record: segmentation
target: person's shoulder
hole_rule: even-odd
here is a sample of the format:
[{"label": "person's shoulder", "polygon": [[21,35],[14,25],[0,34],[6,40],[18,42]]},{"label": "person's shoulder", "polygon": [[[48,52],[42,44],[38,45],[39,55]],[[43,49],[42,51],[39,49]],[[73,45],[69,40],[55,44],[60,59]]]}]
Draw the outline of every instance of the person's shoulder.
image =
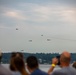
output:
[{"label": "person's shoulder", "polygon": [[0,65],[0,75],[2,74],[3,75],[12,75],[11,71],[3,66],[4,65]]},{"label": "person's shoulder", "polygon": [[5,68],[4,66],[0,65],[0,75],[12,75],[11,71]]},{"label": "person's shoulder", "polygon": [[76,69],[74,67],[70,66],[69,69],[76,72]]},{"label": "person's shoulder", "polygon": [[42,73],[42,75],[47,75],[49,74],[43,71],[41,71]]},{"label": "person's shoulder", "polygon": [[64,73],[64,68],[60,68],[55,70],[50,74],[53,75],[61,75],[59,74]]},{"label": "person's shoulder", "polygon": [[48,75],[48,73],[46,73],[46,72],[39,69],[40,73],[43,75]]},{"label": "person's shoulder", "polygon": [[64,72],[61,68],[60,70],[56,70],[51,73],[51,75],[65,75],[65,70]]},{"label": "person's shoulder", "polygon": [[37,69],[30,75],[49,75],[47,73],[39,69]]},{"label": "person's shoulder", "polygon": [[65,67],[57,70],[55,70],[50,74],[53,75],[65,75],[69,73],[75,75],[76,75],[76,70],[72,67]]},{"label": "person's shoulder", "polygon": [[76,69],[74,67],[70,68],[76,73]]},{"label": "person's shoulder", "polygon": [[71,66],[70,69],[68,69],[70,73],[70,74],[75,75],[76,75],[76,69]]},{"label": "person's shoulder", "polygon": [[12,75],[21,75],[21,73],[17,71],[15,72],[12,71]]}]

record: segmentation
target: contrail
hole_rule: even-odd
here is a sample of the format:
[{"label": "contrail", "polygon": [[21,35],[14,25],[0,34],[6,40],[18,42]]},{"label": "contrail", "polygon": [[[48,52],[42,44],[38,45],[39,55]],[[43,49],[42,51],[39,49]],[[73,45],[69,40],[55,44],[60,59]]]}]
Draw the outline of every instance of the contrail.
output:
[{"label": "contrail", "polygon": [[51,37],[51,39],[56,39],[63,40],[72,41],[76,41],[76,40],[70,39],[59,38]]}]

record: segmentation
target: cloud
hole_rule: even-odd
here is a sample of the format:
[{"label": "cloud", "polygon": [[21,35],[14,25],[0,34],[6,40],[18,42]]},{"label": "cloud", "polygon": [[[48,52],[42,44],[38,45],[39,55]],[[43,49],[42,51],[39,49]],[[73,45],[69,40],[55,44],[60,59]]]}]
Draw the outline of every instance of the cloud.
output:
[{"label": "cloud", "polygon": [[[1,13],[8,17],[14,18],[18,20],[32,21],[35,22],[47,22],[51,21],[49,22],[54,21],[60,21],[58,20],[62,21],[61,20],[66,22],[66,21],[74,23],[72,22],[75,22],[76,17],[75,19],[76,14],[75,16],[76,9],[75,11],[75,9],[71,9],[71,7],[70,7],[67,5],[68,6],[62,5],[59,3],[54,3],[50,4],[50,2],[47,6],[47,4],[45,5],[41,5],[40,3],[40,5],[36,3],[37,4],[33,3],[27,3],[23,2],[25,3],[18,3],[20,4],[17,3],[20,8],[19,9],[15,9],[15,6],[12,10],[10,7],[8,8],[5,7],[5,9],[1,10],[5,12]],[[65,4],[65,1],[64,2]]]},{"label": "cloud", "polygon": [[15,18],[15,19],[26,20],[26,17],[21,14],[21,13],[14,11],[6,11],[4,14],[5,16]]},{"label": "cloud", "polygon": [[49,11],[48,7],[36,4],[30,3],[21,3],[20,5],[22,8],[25,7],[24,11],[25,9],[25,14],[28,16],[30,21],[38,22],[42,22],[47,21],[49,17],[48,17],[47,13],[48,15]]},{"label": "cloud", "polygon": [[64,10],[60,13],[62,13],[62,16],[64,19],[65,20],[72,23],[76,23],[76,17],[75,10],[73,10],[67,9],[69,10]]},{"label": "cloud", "polygon": [[10,18],[8,17],[13,18],[16,20],[26,20],[27,18],[26,14],[23,12],[25,11],[17,8],[12,7],[8,6],[10,7],[5,6],[7,7],[0,5],[0,16]]},{"label": "cloud", "polygon": [[[52,4],[44,5],[40,5],[32,3],[24,3],[20,5],[23,7],[25,7],[25,14],[27,14],[28,18],[29,21],[38,22],[46,22],[51,21],[49,22],[54,21],[58,21],[56,20],[60,21],[58,20],[62,21],[61,20],[65,22],[67,21],[70,22],[75,22],[75,14],[76,10],[75,9],[71,9],[71,7],[59,4],[54,5]],[[27,8],[28,6],[28,10]],[[27,9],[27,10],[26,11],[26,9]]]}]

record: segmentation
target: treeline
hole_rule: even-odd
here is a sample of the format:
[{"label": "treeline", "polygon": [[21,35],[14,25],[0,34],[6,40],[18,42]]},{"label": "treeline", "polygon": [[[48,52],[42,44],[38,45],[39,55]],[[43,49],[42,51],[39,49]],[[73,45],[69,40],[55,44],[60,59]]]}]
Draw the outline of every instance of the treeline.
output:
[{"label": "treeline", "polygon": [[[51,62],[52,58],[58,56],[60,54],[58,53],[23,53],[25,60],[26,62],[26,58],[31,55],[33,55],[37,57],[39,61],[40,64],[51,64]],[[11,53],[3,53],[2,59],[2,63],[9,63],[10,61]],[[76,61],[76,53],[71,53],[71,57],[72,55],[71,59],[71,63],[75,61]]]}]

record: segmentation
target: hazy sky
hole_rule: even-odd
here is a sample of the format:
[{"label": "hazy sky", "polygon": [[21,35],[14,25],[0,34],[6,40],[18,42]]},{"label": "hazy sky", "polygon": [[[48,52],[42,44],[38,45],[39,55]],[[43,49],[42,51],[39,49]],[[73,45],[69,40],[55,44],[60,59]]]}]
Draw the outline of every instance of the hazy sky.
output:
[{"label": "hazy sky", "polygon": [[[70,52],[76,52],[76,0],[0,0],[0,47],[2,50],[3,51],[16,51],[24,50],[26,52],[43,52],[47,53],[54,52],[61,52],[65,50],[69,51]],[[18,30],[15,29],[18,28]]]}]

